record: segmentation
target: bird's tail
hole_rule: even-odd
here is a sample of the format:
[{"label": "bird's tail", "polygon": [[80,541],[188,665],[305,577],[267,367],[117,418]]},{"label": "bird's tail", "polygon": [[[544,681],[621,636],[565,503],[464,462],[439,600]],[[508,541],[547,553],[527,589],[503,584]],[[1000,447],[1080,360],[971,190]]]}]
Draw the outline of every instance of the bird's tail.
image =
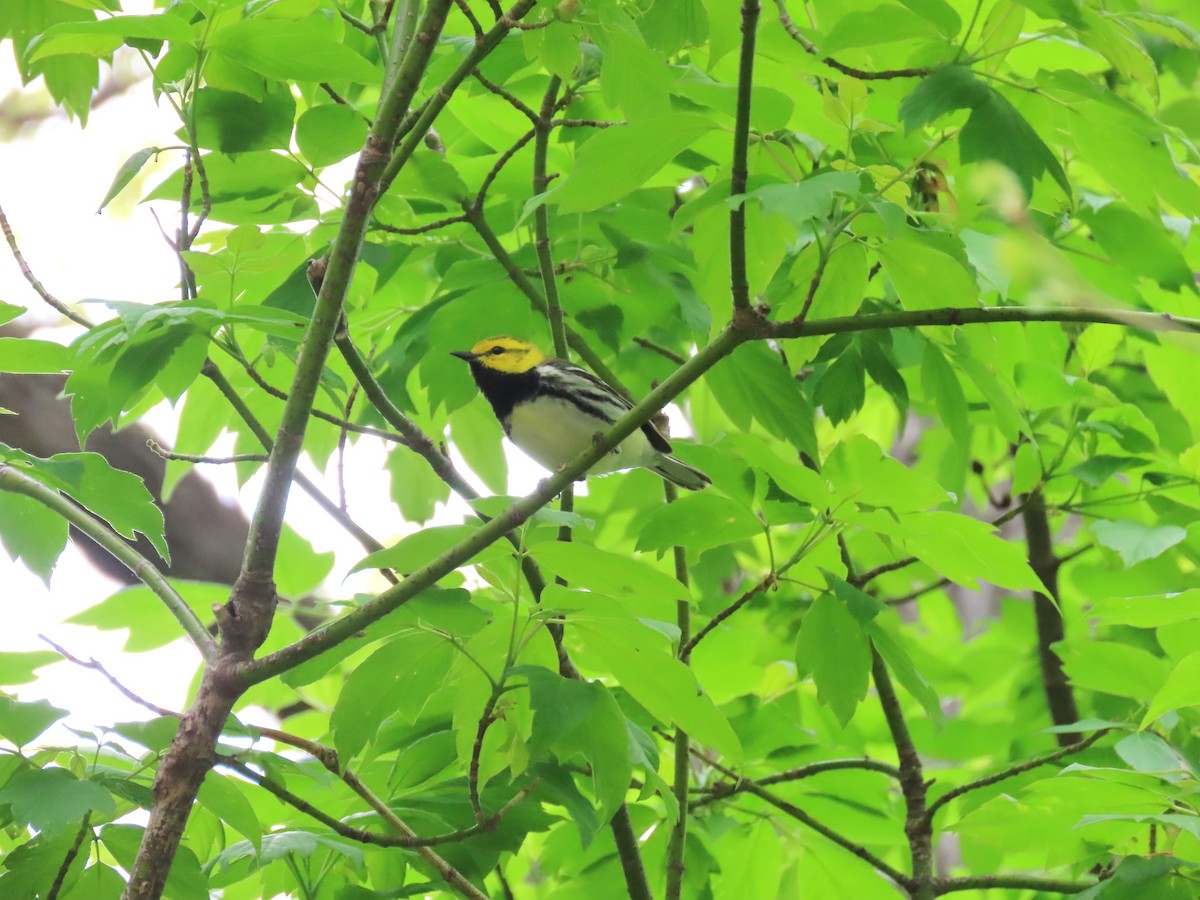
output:
[{"label": "bird's tail", "polygon": [[711,484],[711,479],[703,472],[691,466],[672,456],[663,454],[650,468],[666,480],[682,488],[690,490],[699,490]]}]

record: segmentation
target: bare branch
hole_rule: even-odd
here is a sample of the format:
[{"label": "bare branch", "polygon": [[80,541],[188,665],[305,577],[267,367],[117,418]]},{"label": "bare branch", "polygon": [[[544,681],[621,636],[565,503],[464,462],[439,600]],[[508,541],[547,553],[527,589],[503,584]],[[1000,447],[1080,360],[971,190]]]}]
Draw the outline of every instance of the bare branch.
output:
[{"label": "bare branch", "polygon": [[43,301],[68,319],[86,328],[92,328],[92,323],[86,317],[72,309],[49,292],[35,275],[23,256],[9,222],[2,208],[0,208],[0,229],[3,233],[8,244],[12,255],[25,279]]}]

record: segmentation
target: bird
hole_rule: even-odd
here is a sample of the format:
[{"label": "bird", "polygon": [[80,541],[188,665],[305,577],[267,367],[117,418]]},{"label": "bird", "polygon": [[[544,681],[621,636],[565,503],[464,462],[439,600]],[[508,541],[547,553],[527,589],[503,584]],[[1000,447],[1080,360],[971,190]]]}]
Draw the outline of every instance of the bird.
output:
[{"label": "bird", "polygon": [[[562,359],[549,357],[533,344],[506,334],[480,340],[468,351],[451,351],[452,355],[467,362],[476,385],[492,407],[508,438],[530,457],[551,471],[558,471],[587,448],[597,436],[633,407],[625,398],[597,376]],[[670,483],[689,490],[700,490],[712,482],[706,474],[671,455],[672,445],[654,425],[647,421],[590,469],[591,475],[638,467],[648,468]]]}]

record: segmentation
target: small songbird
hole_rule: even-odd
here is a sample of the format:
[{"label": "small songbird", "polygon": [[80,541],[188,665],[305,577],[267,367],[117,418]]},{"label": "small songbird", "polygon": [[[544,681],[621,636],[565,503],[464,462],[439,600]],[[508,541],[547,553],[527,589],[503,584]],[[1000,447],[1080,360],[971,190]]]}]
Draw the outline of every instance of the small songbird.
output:
[{"label": "small songbird", "polygon": [[[507,436],[531,458],[555,472],[572,460],[631,407],[629,402],[598,377],[563,360],[548,357],[531,343],[509,336],[498,336],[481,340],[469,351],[456,351],[451,354],[468,362],[476,384],[489,401]],[[704,473],[672,456],[670,442],[648,421],[590,469],[592,475],[645,466],[676,486],[691,490],[699,490],[712,482]]]}]

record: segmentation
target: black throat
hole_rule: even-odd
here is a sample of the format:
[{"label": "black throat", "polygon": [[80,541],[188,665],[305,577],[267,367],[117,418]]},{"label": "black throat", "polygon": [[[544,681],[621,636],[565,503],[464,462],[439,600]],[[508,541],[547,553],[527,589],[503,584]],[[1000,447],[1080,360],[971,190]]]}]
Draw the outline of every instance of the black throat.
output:
[{"label": "black throat", "polygon": [[539,379],[535,368],[523,373],[508,373],[495,370],[476,361],[470,361],[470,367],[472,375],[477,385],[491,405],[496,416],[508,434],[511,414],[515,405],[520,402],[531,399],[537,394]]}]

